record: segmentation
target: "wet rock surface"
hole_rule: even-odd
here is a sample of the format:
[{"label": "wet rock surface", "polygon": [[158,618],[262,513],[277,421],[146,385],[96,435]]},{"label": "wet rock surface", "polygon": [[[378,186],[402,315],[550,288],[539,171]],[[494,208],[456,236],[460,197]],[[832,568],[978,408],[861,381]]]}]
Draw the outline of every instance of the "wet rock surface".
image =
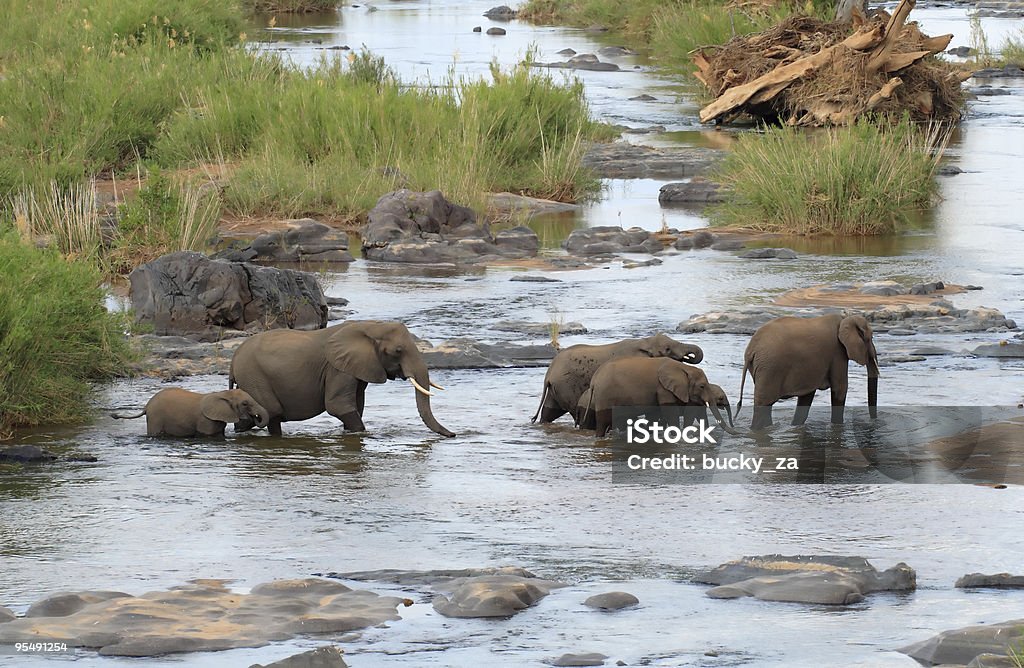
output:
[{"label": "wet rock surface", "polygon": [[929,639],[903,647],[898,650],[925,665],[955,664],[960,665],[968,664],[982,654],[1007,655],[1009,648],[1019,648],[1024,639],[1024,619],[1018,619],[1000,623],[966,627],[945,631]]},{"label": "wet rock surface", "polygon": [[138,267],[130,275],[130,298],[137,322],[152,325],[155,335],[183,335],[203,342],[221,339],[228,330],[251,332],[280,328],[310,330],[326,327],[328,309],[324,295],[314,275],[306,272],[211,259],[199,253],[184,251],[169,254]]},{"label": "wet rock surface", "polygon": [[396,609],[403,599],[381,596],[365,590],[355,590],[330,580],[308,578],[297,580],[280,580],[256,586],[247,595],[230,591],[221,580],[203,580],[172,589],[131,596],[116,592],[75,592],[49,598],[40,604],[40,614],[19,618],[0,625],[0,643],[33,642],[62,642],[72,647],[95,648],[102,655],[139,657],[188,652],[262,646],[272,641],[284,640],[299,634],[329,633],[355,630],[399,619]]},{"label": "wet rock surface", "polygon": [[451,592],[447,595],[441,594],[434,598],[432,605],[437,612],[447,617],[466,618],[495,617],[509,617],[539,601],[550,593],[551,588],[565,585],[535,578],[512,575],[487,575],[465,578],[458,578],[444,585]]},{"label": "wet rock surface", "polygon": [[589,330],[581,323],[575,322],[553,323],[539,323],[524,321],[518,321],[504,320],[495,324],[492,329],[499,331],[516,333],[534,336],[550,336],[553,329],[557,328],[557,333],[567,335],[586,334]]},{"label": "wet rock surface", "polygon": [[664,249],[664,245],[648,231],[636,227],[625,229],[614,226],[599,226],[588,228],[573,230],[561,246],[570,254],[587,256],[623,253],[654,253]]},{"label": "wet rock surface", "polygon": [[484,12],[483,16],[495,21],[509,21],[515,19],[518,13],[517,11],[505,5],[499,5],[501,6],[496,6]]},{"label": "wet rock surface", "polygon": [[1010,64],[1000,68],[991,67],[978,70],[973,73],[973,78],[977,79],[982,78],[1024,78],[1024,71],[1019,66]]},{"label": "wet rock surface", "polygon": [[963,576],[956,581],[955,587],[960,588],[1024,588],[1024,575],[1012,575],[1008,573],[988,574],[976,573],[972,573]]},{"label": "wet rock surface", "polygon": [[334,646],[328,646],[305,652],[268,664],[254,664],[248,668],[348,668],[344,660],[342,650]]},{"label": "wet rock surface", "polygon": [[977,357],[1018,358],[1024,358],[1024,341],[1004,341],[992,344],[983,344],[973,349],[972,354]]},{"label": "wet rock surface", "polygon": [[474,212],[469,208],[449,202],[440,191],[422,192],[399,190],[382,196],[368,215],[368,222],[362,232],[362,256],[370,260],[393,262],[434,264],[439,263],[469,264],[504,258],[524,258],[536,256],[540,245],[539,240],[534,232],[523,225],[492,235],[487,224],[479,225]]},{"label": "wet rock surface", "polygon": [[612,72],[619,71],[620,67],[617,64],[600,60],[597,55],[588,53],[574,55],[565,61],[544,63],[545,62],[535,62],[530,64],[534,67],[545,68],[580,70],[606,72]]},{"label": "wet rock surface", "polygon": [[567,653],[548,661],[548,665],[559,667],[575,667],[598,666],[603,666],[608,656],[600,653],[594,653]]},{"label": "wet rock surface", "polygon": [[660,188],[658,199],[660,203],[698,203],[702,204],[723,202],[727,193],[720,184],[698,178],[685,182],[674,182],[666,184]]},{"label": "wet rock surface", "polygon": [[916,589],[916,574],[908,565],[901,563],[881,573],[865,559],[857,557],[765,555],[750,557],[727,563],[695,577],[696,582],[718,585],[705,593],[712,598],[739,598],[749,596],[768,601],[839,605],[857,603],[870,593],[881,591],[910,591]]},{"label": "wet rock surface", "polygon": [[635,596],[627,592],[616,591],[594,595],[587,598],[583,604],[589,607],[609,611],[613,611],[637,605],[639,604],[639,599]]},{"label": "wet rock surface", "polygon": [[348,249],[348,234],[312,219],[299,219],[285,222],[285,228],[260,235],[246,244],[236,243],[231,247],[212,256],[215,259],[225,259],[233,261],[292,262],[329,263],[346,263],[355,261]]},{"label": "wet rock surface", "polygon": [[0,462],[25,463],[37,463],[57,461],[57,455],[43,448],[33,445],[19,445],[0,448]]},{"label": "wet rock surface", "polygon": [[703,174],[722,158],[722,151],[705,148],[657,148],[620,142],[603,143],[590,146],[583,159],[583,165],[593,171],[596,176],[603,178],[637,178],[690,179]]},{"label": "wet rock surface", "polygon": [[504,214],[521,214],[525,213],[531,218],[535,216],[577,212],[583,209],[581,205],[525,196],[513,193],[492,193],[488,198],[488,204],[491,210]]},{"label": "wet rock surface", "polygon": [[419,348],[429,368],[434,369],[505,368],[546,366],[558,351],[551,344],[535,345],[519,345],[507,343],[484,343],[468,339],[452,339],[433,346],[428,344]]},{"label": "wet rock surface", "polygon": [[785,248],[758,248],[748,250],[740,254],[739,257],[745,259],[772,259],[789,260],[798,258],[797,253],[791,249]]}]

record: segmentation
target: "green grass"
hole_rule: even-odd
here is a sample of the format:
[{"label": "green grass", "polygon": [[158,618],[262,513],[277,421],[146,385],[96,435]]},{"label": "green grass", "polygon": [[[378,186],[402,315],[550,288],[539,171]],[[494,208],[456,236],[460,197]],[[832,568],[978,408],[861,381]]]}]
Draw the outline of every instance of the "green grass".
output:
[{"label": "green grass", "polygon": [[242,0],[243,7],[249,11],[261,13],[315,13],[333,11],[343,4],[343,0]]},{"label": "green grass", "polygon": [[727,202],[710,210],[714,224],[793,234],[873,235],[893,232],[931,202],[937,190],[933,174],[949,133],[938,130],[925,132],[906,121],[879,129],[868,119],[851,126],[813,132],[788,127],[770,128],[762,135],[743,135],[724,161],[716,178],[733,191]]},{"label": "green grass", "polygon": [[1024,67],[1024,28],[1019,28],[1005,39],[1001,49],[1001,55],[1002,59],[1005,63]]},{"label": "green grass", "polygon": [[789,2],[729,6],[723,2],[712,0],[637,0],[630,2],[611,0],[528,0],[520,11],[520,18],[540,23],[559,23],[583,26],[600,25],[621,34],[635,46],[649,47],[658,64],[668,69],[687,72],[692,70],[688,53],[699,47],[726,43],[733,36],[764,30],[793,13],[813,14],[830,17],[835,8],[820,0],[803,3]]},{"label": "green grass", "polygon": [[40,250],[19,240],[10,230],[0,234],[0,435],[9,434],[14,427],[73,421],[82,418],[88,411],[87,398],[91,383],[125,372],[128,351],[120,319],[104,309],[100,273],[92,263],[84,260],[69,261],[56,252]]}]

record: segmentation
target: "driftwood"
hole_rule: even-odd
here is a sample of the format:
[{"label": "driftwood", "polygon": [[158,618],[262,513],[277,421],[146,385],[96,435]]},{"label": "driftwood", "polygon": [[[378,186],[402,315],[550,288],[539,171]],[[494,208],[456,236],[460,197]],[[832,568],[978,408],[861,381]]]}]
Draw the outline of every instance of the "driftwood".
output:
[{"label": "driftwood", "polygon": [[725,45],[696,51],[691,57],[697,68],[696,76],[718,97],[699,112],[701,122],[724,122],[741,114],[780,118],[794,125],[846,124],[865,113],[906,111],[919,120],[935,118],[949,119],[958,117],[962,97],[959,74],[929,56],[944,51],[953,35],[933,37],[922,34],[915,23],[906,23],[915,0],[902,0],[890,16],[880,9],[870,21],[854,13],[852,24],[826,23],[803,17],[789,20],[763,33],[735,38]]}]

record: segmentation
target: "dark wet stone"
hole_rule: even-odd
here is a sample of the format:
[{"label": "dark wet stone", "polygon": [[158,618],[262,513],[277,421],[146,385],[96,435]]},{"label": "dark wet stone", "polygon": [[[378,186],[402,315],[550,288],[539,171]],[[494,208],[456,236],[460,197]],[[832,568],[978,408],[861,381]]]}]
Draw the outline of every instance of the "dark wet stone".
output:
[{"label": "dark wet stone", "polygon": [[694,241],[692,236],[679,236],[674,243],[674,247],[678,250],[689,250],[694,248]]},{"label": "dark wet stone", "polygon": [[509,21],[516,18],[518,12],[515,10],[505,5],[502,5],[491,8],[482,15],[492,20],[503,21]]},{"label": "dark wet stone", "polygon": [[797,258],[798,254],[791,249],[785,248],[757,248],[746,251],[737,257],[745,259],[779,259],[788,260]]},{"label": "dark wet stone", "polygon": [[909,293],[913,295],[927,295],[945,289],[945,284],[941,281],[935,281],[935,282],[916,284],[910,288]]},{"label": "dark wet stone", "polygon": [[859,291],[863,294],[879,296],[891,296],[908,294],[908,290],[900,284],[894,281],[872,281],[864,284]]},{"label": "dark wet stone", "polygon": [[963,289],[967,291],[976,291],[985,289],[981,286],[971,285],[965,285],[967,286],[963,286]]},{"label": "dark wet stone", "polygon": [[639,604],[639,599],[635,596],[627,592],[618,591],[614,591],[591,596],[584,601],[584,605],[594,608],[613,611]]},{"label": "dark wet stone", "polygon": [[705,230],[702,230],[695,233],[692,237],[693,248],[706,248],[710,247],[715,243],[717,239],[715,235]]},{"label": "dark wet stone", "polygon": [[897,328],[893,329],[887,330],[886,334],[893,336],[913,336],[918,333],[914,331],[909,329],[903,329]]},{"label": "dark wet stone", "polygon": [[506,31],[504,28],[496,27],[491,27],[486,30],[487,35],[497,36],[506,35]]},{"label": "dark wet stone", "polygon": [[525,282],[548,283],[557,283],[561,282],[560,280],[540,275],[520,275],[512,276],[509,280],[512,282]]},{"label": "dark wet stone", "polygon": [[675,182],[666,184],[660,188],[658,198],[660,203],[716,203],[724,201],[725,192],[719,184],[698,178],[685,182]]},{"label": "dark wet stone", "polygon": [[256,253],[255,259],[259,261],[276,262],[338,262],[345,263],[355,261],[348,251],[348,233],[310,219],[287,221],[287,229],[272,232],[261,235],[252,240],[247,248],[237,250],[233,254],[249,255],[252,251]]},{"label": "dark wet stone", "polygon": [[900,648],[899,651],[926,665],[951,664],[964,665],[972,661],[981,654],[1007,655],[1009,648],[1019,648],[1024,639],[1024,618],[1000,623],[966,627],[945,631],[929,639]]},{"label": "dark wet stone", "polygon": [[737,598],[749,596],[768,601],[842,605],[860,602],[866,594],[881,591],[910,591],[916,589],[916,573],[903,562],[883,572],[877,571],[867,560],[858,557],[765,555],[745,558],[724,564],[710,571],[697,574],[694,581],[717,585],[705,593],[712,598]]},{"label": "dark wet stone", "polygon": [[647,178],[670,179],[691,179],[704,173],[721,159],[723,154],[720,150],[693,147],[657,148],[624,142],[612,142],[591,145],[584,156],[583,165],[602,178]]},{"label": "dark wet stone", "polygon": [[323,574],[313,574],[321,577],[368,582],[383,582],[393,584],[412,586],[426,586],[443,585],[457,581],[461,579],[492,575],[509,575],[525,578],[537,578],[533,573],[523,568],[507,566],[499,567],[456,569],[443,569],[424,571],[409,571],[393,569],[385,569],[369,571],[345,572],[331,572]]},{"label": "dark wet stone", "polygon": [[49,451],[34,445],[22,445],[0,448],[0,462],[32,463],[51,462],[57,460],[57,455]]},{"label": "dark wet stone", "polygon": [[960,46],[951,48],[946,51],[947,54],[952,55],[959,57],[964,58],[971,56],[975,54],[975,50],[973,48],[966,46]]},{"label": "dark wet stone", "polygon": [[637,51],[624,46],[619,45],[615,46],[608,46],[602,47],[597,51],[601,56],[608,57],[617,57],[637,55]]},{"label": "dark wet stone", "polygon": [[963,173],[962,169],[955,165],[944,164],[938,167],[936,174],[943,176],[950,176],[957,175]]},{"label": "dark wet stone", "polygon": [[995,344],[983,344],[977,347],[970,353],[978,357],[1009,358],[1024,358],[1024,342],[1008,341],[1002,341]]},{"label": "dark wet stone", "polygon": [[603,666],[607,656],[599,653],[567,653],[548,661],[548,665],[559,667],[575,667],[598,666]]},{"label": "dark wet stone", "polygon": [[974,79],[983,78],[1024,78],[1024,70],[1015,65],[1007,65],[1002,68],[985,68],[975,71],[973,75]]},{"label": "dark wet stone", "polygon": [[[333,50],[346,51],[352,49],[347,45],[334,45],[327,48],[329,50]],[[358,5],[353,5],[354,7],[358,7]]]},{"label": "dark wet stone", "polygon": [[662,265],[663,261],[657,258],[651,258],[651,259],[643,261],[623,260],[622,264],[623,268],[631,269]]},{"label": "dark wet stone", "polygon": [[612,226],[600,226],[574,230],[561,246],[570,253],[578,255],[595,255],[634,252],[654,252],[662,249],[660,241],[652,238],[650,232],[635,227],[624,230],[620,227]]},{"label": "dark wet stone", "polygon": [[652,95],[646,94],[643,94],[629,98],[630,101],[644,101],[646,102],[651,101],[655,101],[658,99]]},{"label": "dark wet stone", "polygon": [[349,304],[349,300],[345,298],[336,296],[325,296],[325,300],[328,306],[346,306]]},{"label": "dark wet stone", "polygon": [[879,366],[891,366],[896,364],[905,363],[920,362],[926,360],[925,356],[909,354],[881,354],[880,352],[878,359]]},{"label": "dark wet stone", "polygon": [[472,30],[472,32],[477,33],[481,33],[482,31],[482,27],[480,26],[475,26]]},{"label": "dark wet stone", "polygon": [[54,594],[32,604],[24,616],[28,618],[37,617],[64,617],[72,615],[88,605],[117,598],[131,596],[126,593],[114,591],[87,591],[83,592]]},{"label": "dark wet stone", "polygon": [[463,579],[453,582],[454,586],[449,596],[439,595],[433,600],[433,608],[439,613],[447,617],[466,618],[497,617],[504,618],[509,617],[534,604],[548,594],[553,586],[565,586],[560,584],[533,578],[525,578],[513,575],[489,575]]},{"label": "dark wet stone", "polygon": [[540,244],[537,234],[531,228],[524,226],[519,226],[506,230],[500,232],[494,236],[494,243],[502,250],[508,250],[530,256],[536,255],[539,250]]},{"label": "dark wet stone", "polygon": [[573,49],[569,48],[565,48],[557,52],[558,55],[569,56],[576,55],[577,52]]},{"label": "dark wet stone", "polygon": [[743,241],[736,239],[726,239],[717,241],[710,246],[710,250],[721,251],[733,251],[742,249],[745,245]]},{"label": "dark wet stone", "polygon": [[989,84],[977,87],[972,87],[968,91],[977,97],[990,97],[1012,95],[1013,91],[1007,88],[1001,88],[991,87]]},{"label": "dark wet stone", "polygon": [[294,655],[270,664],[254,664],[249,668],[347,668],[341,649],[335,646],[327,646]]},{"label": "dark wet stone", "polygon": [[960,588],[1024,588],[1024,575],[1012,575],[1008,573],[990,574],[972,573],[963,576],[956,581],[955,587]]},{"label": "dark wet stone", "polygon": [[130,296],[136,322],[150,324],[157,335],[179,335],[204,341],[213,341],[222,338],[225,331],[259,331],[277,328],[308,330],[323,328],[327,321],[327,303],[315,275],[306,272],[210,259],[198,253],[183,251],[169,254],[137,267],[130,275]]},{"label": "dark wet stone", "polygon": [[592,71],[603,71],[608,72],[621,70],[617,64],[599,61],[593,54],[582,54],[573,57],[564,62],[555,62],[547,63],[539,62],[531,63],[532,67],[558,69],[566,69]]}]

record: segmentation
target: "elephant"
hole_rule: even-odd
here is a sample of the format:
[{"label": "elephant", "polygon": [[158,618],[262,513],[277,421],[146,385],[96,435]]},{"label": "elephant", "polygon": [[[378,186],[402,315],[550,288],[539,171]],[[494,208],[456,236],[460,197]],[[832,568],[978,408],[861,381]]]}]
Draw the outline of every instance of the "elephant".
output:
[{"label": "elephant", "polygon": [[559,351],[550,364],[545,377],[540,405],[531,422],[549,423],[567,413],[575,413],[581,397],[585,393],[598,369],[604,364],[613,360],[636,357],[663,358],[694,364],[700,363],[704,356],[702,349],[695,345],[681,343],[662,333],[638,339],[627,339],[615,343],[600,345],[577,344]]},{"label": "elephant", "polygon": [[364,431],[363,416],[367,383],[381,383],[399,378],[409,380],[415,389],[417,408],[421,419],[428,428],[441,435],[451,437],[456,435],[440,424],[432,414],[429,397],[433,396],[428,387],[443,389],[429,380],[427,366],[409,330],[402,323],[382,321],[348,321],[332,327],[311,331],[283,329],[267,331],[252,336],[239,346],[232,359],[228,387],[238,386],[253,395],[269,412],[268,428],[271,434],[281,435],[281,422],[310,419],[325,411],[340,420],[347,431]]},{"label": "elephant", "polygon": [[588,403],[579,417],[582,425],[593,424],[597,438],[606,435],[612,425],[612,409],[616,407],[655,406],[706,406],[710,408],[721,426],[728,431],[732,431],[726,424],[719,409],[720,396],[711,388],[718,387],[709,382],[703,370],[671,359],[634,357],[613,360],[605,364],[595,373],[588,391]]},{"label": "elephant", "polygon": [[[696,410],[686,412],[684,416],[684,426],[691,424],[695,419],[707,422],[707,405],[713,405],[726,411],[730,427],[734,426],[730,402],[723,388],[719,385],[711,383],[709,387],[709,395],[712,403],[706,404],[701,400],[693,400],[683,405]],[[594,412],[591,408],[592,386],[580,398],[574,416],[578,427],[582,429],[596,429],[596,417]]]},{"label": "elephant", "polygon": [[142,411],[134,415],[112,414],[115,419],[133,419],[145,415],[147,419],[147,435],[152,436],[166,435],[178,437],[203,436],[223,436],[227,422],[235,422],[235,432],[245,431],[255,426],[266,427],[268,423],[268,411],[245,391],[238,389],[202,394],[179,388],[167,388],[156,393],[147,403]]},{"label": "elephant", "polygon": [[816,391],[831,388],[832,423],[842,423],[848,384],[848,360],[868,367],[868,403],[871,417],[876,415],[879,368],[871,328],[864,316],[831,314],[814,318],[781,317],[766,323],[754,333],[745,351],[737,415],[742,405],[743,389],[748,369],[754,384],[754,412],[751,429],[760,429],[772,424],[772,404],[781,399],[797,397],[799,402],[791,424],[800,426],[805,422]]}]

